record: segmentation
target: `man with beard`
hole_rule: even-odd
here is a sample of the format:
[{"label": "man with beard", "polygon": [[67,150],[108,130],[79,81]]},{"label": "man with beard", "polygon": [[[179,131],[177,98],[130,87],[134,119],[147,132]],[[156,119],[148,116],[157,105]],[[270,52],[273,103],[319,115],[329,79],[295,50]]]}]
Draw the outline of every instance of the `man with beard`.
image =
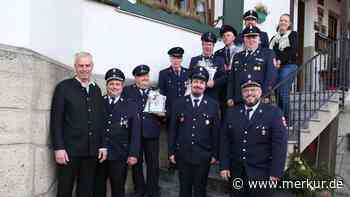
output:
[{"label": "man with beard", "polygon": [[207,33],[202,34],[201,38],[202,44],[202,55],[196,56],[191,58],[191,59],[189,67],[190,71],[195,67],[197,66],[201,66],[207,69],[210,69],[216,73],[209,77],[209,79],[207,83],[207,86],[205,94],[206,94],[212,98],[219,102],[219,91],[225,83],[226,81],[226,77],[224,67],[224,59],[213,55],[213,51],[215,44],[217,40],[216,35],[210,32],[205,32]]},{"label": "man with beard", "polygon": [[[257,12],[254,10],[248,10],[248,11],[244,13],[243,17],[245,24],[245,26],[246,28],[251,26],[254,27],[258,28],[257,26],[258,16]],[[260,31],[259,38],[259,46],[262,48],[269,48],[269,40],[268,35],[266,32],[262,31]],[[235,42],[237,44],[243,44],[244,40],[244,34],[245,33],[241,32]]]},{"label": "man with beard", "polygon": [[57,197],[72,197],[73,187],[76,179],[77,180],[76,197],[92,197],[94,185],[94,177],[97,159],[102,163],[107,157],[107,150],[102,136],[103,124],[103,101],[100,88],[92,79],[93,61],[92,55],[86,52],[80,52],[75,55],[75,61],[74,66],[76,74],[73,78],[64,80],[57,85],[55,89],[52,101],[50,124],[50,129],[56,164],[57,164],[57,176],[58,180],[57,191]]},{"label": "man with beard", "polygon": [[[141,147],[139,155],[139,160],[136,165],[134,165],[132,169],[133,173],[133,180],[135,188],[135,197],[143,197],[147,192],[147,197],[159,197],[159,147],[160,125],[160,119],[157,115],[143,112],[147,101],[149,92],[155,88],[150,87],[150,81],[149,76],[150,68],[146,65],[140,65],[135,67],[132,73],[135,79],[135,84],[125,87],[124,90],[125,98],[132,100],[136,103],[137,107],[137,111],[140,115],[141,123]],[[145,157],[147,174],[146,183],[143,172],[143,157]]]},{"label": "man with beard", "polygon": [[[267,95],[267,94],[273,87],[277,78],[277,70],[274,64],[274,53],[271,49],[259,47],[259,40],[260,30],[257,28],[251,26],[243,29],[245,50],[238,53],[235,56],[232,63],[232,71],[228,77],[227,99],[227,103],[229,107],[236,105],[238,105],[243,102],[241,94],[240,84],[246,81],[253,79],[261,84],[262,92],[263,96]],[[266,97],[265,101],[266,103],[268,99]]]},{"label": "man with beard", "polygon": [[241,85],[241,89],[244,103],[233,108],[229,108],[226,113],[221,137],[220,158],[220,173],[221,177],[228,181],[232,181],[238,178],[243,181],[243,189],[233,189],[231,194],[235,197],[256,197],[254,196],[270,197],[271,193],[270,189],[258,188],[250,188],[247,181],[278,181],[282,175],[284,170],[287,152],[287,133],[286,124],[281,111],[275,106],[261,102],[261,96],[262,92],[261,85],[255,81],[248,81]]},{"label": "man with beard", "polygon": [[191,197],[193,192],[194,197],[202,197],[206,196],[206,191],[207,181],[210,165],[215,163],[218,157],[219,120],[219,107],[217,102],[204,94],[209,75],[205,68],[201,67],[195,67],[191,73],[191,94],[175,101],[172,112],[169,134],[169,161],[177,165],[179,172],[180,190],[179,197]]},{"label": "man with beard", "polygon": [[167,68],[160,71],[159,74],[159,80],[158,80],[160,92],[162,95],[166,96],[166,105],[167,115],[170,116],[171,114],[171,106],[174,100],[185,95],[188,79],[188,69],[181,66],[184,50],[180,47],[174,47],[169,50],[168,53],[170,57],[170,61],[171,65]]},{"label": "man with beard", "polygon": [[112,197],[125,197],[125,185],[128,166],[132,166],[136,164],[139,156],[141,135],[140,120],[138,113],[137,106],[135,102],[128,100],[122,95],[125,77],[122,71],[116,68],[112,68],[106,72],[105,78],[106,82],[107,95],[104,96],[105,111],[104,122],[105,120],[104,135],[108,151],[108,158],[105,162],[98,164],[96,172],[95,187],[95,197],[106,197],[106,186],[107,178],[109,178],[112,192]]}]

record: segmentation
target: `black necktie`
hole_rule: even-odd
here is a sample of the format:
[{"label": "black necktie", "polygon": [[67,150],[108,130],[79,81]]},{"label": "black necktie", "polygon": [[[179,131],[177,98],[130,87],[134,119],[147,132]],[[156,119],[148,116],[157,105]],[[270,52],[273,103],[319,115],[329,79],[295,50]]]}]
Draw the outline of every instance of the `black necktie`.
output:
[{"label": "black necktie", "polygon": [[204,56],[204,60],[210,60],[212,58],[209,56]]},{"label": "black necktie", "polygon": [[230,55],[231,57],[230,48],[226,48],[226,55],[225,60],[225,64],[228,65],[230,64],[230,60],[231,59]]},{"label": "black necktie", "polygon": [[252,50],[248,50],[248,56],[252,54],[253,51]]},{"label": "black necktie", "polygon": [[245,112],[245,114],[248,120],[250,120],[250,113],[251,113],[253,109],[251,108],[247,108]]},{"label": "black necktie", "polygon": [[147,97],[147,89],[141,89],[142,93],[142,96]]},{"label": "black necktie", "polygon": [[199,99],[195,99],[193,100],[194,102],[194,107],[196,110],[199,106]]},{"label": "black necktie", "polygon": [[114,105],[114,103],[116,99],[116,97],[112,96],[110,98],[110,105]]}]

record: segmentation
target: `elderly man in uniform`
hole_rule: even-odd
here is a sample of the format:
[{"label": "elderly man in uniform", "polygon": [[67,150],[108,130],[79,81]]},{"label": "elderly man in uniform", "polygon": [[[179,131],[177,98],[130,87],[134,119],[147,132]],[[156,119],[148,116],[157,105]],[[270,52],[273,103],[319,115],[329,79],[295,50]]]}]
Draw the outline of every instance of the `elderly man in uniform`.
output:
[{"label": "elderly man in uniform", "polygon": [[[138,197],[145,196],[146,193],[148,197],[159,197],[159,147],[160,125],[160,117],[155,114],[147,113],[143,112],[147,101],[149,92],[154,89],[150,84],[149,74],[150,70],[149,66],[145,65],[139,65],[134,68],[132,72],[134,76],[135,80],[135,84],[125,87],[124,90],[125,98],[132,100],[136,103],[137,107],[137,111],[140,115],[141,123],[141,147],[139,156],[139,160],[136,165],[134,165],[132,169],[133,173],[133,180],[135,188],[135,196]],[[144,178],[143,169],[143,157],[145,157],[147,174],[146,183]]]},{"label": "elderly man in uniform", "polygon": [[219,121],[219,106],[217,102],[204,94],[209,75],[205,68],[201,67],[195,67],[191,73],[191,94],[175,101],[171,118],[169,134],[169,159],[172,163],[176,163],[179,171],[180,191],[179,197],[192,197],[192,190],[195,197],[206,197],[206,191],[207,181],[210,165],[215,163],[218,157]]},{"label": "elderly man in uniform", "polygon": [[213,51],[215,44],[217,40],[216,35],[210,32],[205,32],[207,33],[202,34],[201,38],[202,44],[202,51],[203,51],[202,55],[196,56],[191,58],[191,59],[189,67],[190,71],[195,67],[197,66],[201,66],[207,69],[209,69],[213,71],[207,84],[207,88],[205,94],[206,94],[212,98],[219,102],[219,91],[225,83],[226,81],[226,77],[224,67],[224,59],[213,55]]},{"label": "elderly man in uniform", "polygon": [[98,165],[97,168],[95,184],[95,197],[106,197],[106,186],[107,178],[109,178],[112,192],[112,197],[125,197],[125,185],[128,166],[132,166],[137,163],[140,149],[141,130],[139,117],[136,103],[127,99],[122,95],[125,78],[125,76],[122,71],[116,68],[112,68],[106,72],[105,76],[107,93],[104,97],[105,111],[105,122],[104,135],[108,151],[108,160]]},{"label": "elderly man in uniform", "polygon": [[232,181],[238,178],[243,181],[243,189],[232,190],[233,197],[254,197],[258,196],[267,197],[271,197],[271,190],[262,188],[249,188],[248,181],[256,180],[263,181],[278,181],[282,175],[284,170],[287,152],[287,130],[285,120],[280,109],[275,106],[261,102],[261,97],[262,91],[261,86],[258,82],[250,80],[241,85],[241,89],[244,103],[233,108],[229,108],[225,116],[221,138],[220,159],[221,176],[226,180]]},{"label": "elderly man in uniform", "polygon": [[[243,18],[245,23],[245,27],[250,27],[248,26],[257,27],[258,15],[256,11],[254,10],[248,10],[248,11],[244,13]],[[263,48],[269,48],[269,40],[268,35],[266,32],[260,31],[259,38],[260,38],[259,43],[260,47]],[[238,44],[242,44],[244,41],[244,34],[245,33],[241,32],[236,40],[237,45]]]},{"label": "elderly man in uniform", "polygon": [[[274,63],[274,53],[271,49],[259,47],[259,40],[260,30],[256,27],[251,26],[243,29],[245,48],[245,50],[238,53],[235,56],[232,63],[232,71],[229,75],[227,92],[228,104],[229,107],[239,104],[243,102],[240,88],[239,84],[243,82],[254,78],[257,82],[261,84],[262,88],[262,93],[265,97],[273,87],[277,78],[277,70]],[[264,101],[268,102],[267,97]]]},{"label": "elderly man in uniform", "polygon": [[232,71],[231,69],[232,63],[232,61],[236,53],[242,51],[242,47],[241,44],[236,44],[235,41],[237,36],[237,32],[232,26],[228,25],[223,25],[220,29],[220,35],[222,38],[224,44],[224,48],[220,49],[219,50],[215,52],[214,56],[219,58],[224,61],[224,67],[225,76],[222,81],[223,85],[221,86],[218,95],[219,93],[219,95],[220,104],[221,108],[223,114],[225,110],[227,106],[226,107],[227,97],[227,93],[228,77]]},{"label": "elderly man in uniform", "polygon": [[103,126],[103,101],[100,88],[92,79],[93,61],[92,55],[86,52],[76,53],[74,66],[76,74],[73,78],[64,80],[57,85],[55,89],[52,101],[51,112],[50,129],[57,168],[57,176],[58,180],[57,193],[57,197],[71,197],[75,180],[77,179],[76,197],[93,197],[94,177],[97,158],[102,162],[107,158],[107,150],[102,136]]},{"label": "elderly man in uniform", "polygon": [[169,50],[168,53],[170,57],[170,61],[171,65],[167,68],[160,71],[159,74],[158,86],[162,95],[166,96],[167,100],[166,101],[166,105],[167,115],[170,116],[171,114],[171,106],[174,100],[185,95],[188,79],[188,69],[181,66],[183,56],[184,52],[183,48],[179,47],[174,47]]}]

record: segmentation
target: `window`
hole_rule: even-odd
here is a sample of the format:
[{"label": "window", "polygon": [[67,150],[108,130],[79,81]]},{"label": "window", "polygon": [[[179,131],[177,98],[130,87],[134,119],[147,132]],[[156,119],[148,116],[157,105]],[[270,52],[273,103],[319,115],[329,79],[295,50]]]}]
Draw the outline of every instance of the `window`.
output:
[{"label": "window", "polygon": [[173,14],[179,15],[183,17],[192,19],[204,24],[206,24],[212,26],[214,21],[214,7],[215,3],[214,0],[137,0],[137,4],[142,4],[153,8],[162,10],[167,12]]},{"label": "window", "polygon": [[[185,29],[199,33],[210,31],[219,35],[219,29],[216,27],[222,19],[225,24],[233,25],[238,30],[240,30],[242,26],[242,22],[241,18],[243,11],[244,0],[93,0],[116,7],[118,11],[121,11],[122,13],[151,20]],[[223,9],[221,13],[214,13],[217,8]]]},{"label": "window", "polygon": [[337,26],[338,20],[337,22],[337,17],[334,16],[330,14],[328,18],[328,35],[329,39],[334,40],[336,40],[337,36]]},{"label": "window", "polygon": [[326,51],[329,45],[329,41],[328,37],[321,33],[316,33],[315,36],[315,48],[316,52],[321,53],[325,51],[325,49]]}]

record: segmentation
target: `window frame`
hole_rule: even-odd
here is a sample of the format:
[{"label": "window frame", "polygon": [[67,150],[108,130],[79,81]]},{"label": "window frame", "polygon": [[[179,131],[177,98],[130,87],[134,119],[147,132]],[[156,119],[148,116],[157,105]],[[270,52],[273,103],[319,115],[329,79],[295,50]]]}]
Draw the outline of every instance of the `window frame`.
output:
[{"label": "window frame", "polygon": [[193,19],[174,14],[164,11],[160,9],[156,9],[148,6],[137,3],[133,4],[127,0],[98,0],[105,3],[115,6],[120,10],[124,12],[129,13],[133,15],[139,16],[162,23],[163,23],[183,29],[191,31],[195,33],[199,33],[210,31],[214,33],[219,34],[219,29],[211,26],[207,24],[202,23]]}]

